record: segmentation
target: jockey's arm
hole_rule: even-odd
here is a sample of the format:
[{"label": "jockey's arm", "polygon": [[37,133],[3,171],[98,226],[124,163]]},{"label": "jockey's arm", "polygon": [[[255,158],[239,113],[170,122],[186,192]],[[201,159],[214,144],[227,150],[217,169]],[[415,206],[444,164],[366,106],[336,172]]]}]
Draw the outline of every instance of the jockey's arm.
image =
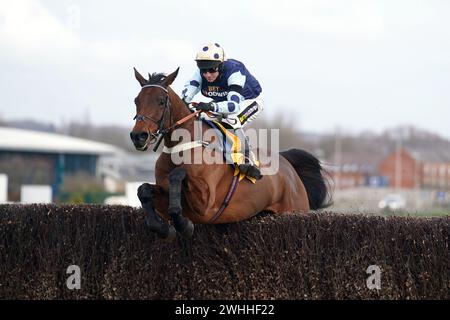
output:
[{"label": "jockey's arm", "polygon": [[214,112],[225,114],[232,114],[237,113],[239,112],[241,108],[241,103],[246,99],[241,95],[242,87],[236,86],[231,86],[229,91],[227,95],[227,99],[226,101],[218,102],[213,103],[214,108]]},{"label": "jockey's arm", "polygon": [[242,103],[245,99],[241,93],[246,81],[246,76],[239,71],[232,73],[229,77],[227,81],[229,89],[227,96],[227,101],[225,101],[214,103],[215,112],[226,114],[230,114],[239,113]]},{"label": "jockey's arm", "polygon": [[201,87],[202,79],[199,70],[197,70],[194,74],[192,78],[186,83],[182,92],[182,98],[185,102],[189,104],[197,93],[200,91]]}]

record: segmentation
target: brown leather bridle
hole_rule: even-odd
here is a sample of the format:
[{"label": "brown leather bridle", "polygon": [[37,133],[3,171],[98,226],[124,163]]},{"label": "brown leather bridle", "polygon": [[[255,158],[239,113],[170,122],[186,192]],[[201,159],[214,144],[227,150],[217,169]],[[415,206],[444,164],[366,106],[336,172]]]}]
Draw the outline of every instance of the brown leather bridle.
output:
[{"label": "brown leather bridle", "polygon": [[157,150],[164,136],[176,128],[180,125],[194,117],[198,116],[203,110],[198,110],[183,118],[174,123],[172,126],[170,123],[168,128],[163,128],[165,122],[166,116],[169,112],[169,118],[171,122],[170,111],[171,113],[169,93],[167,89],[162,86],[154,84],[142,85],[142,89],[149,87],[156,87],[162,89],[166,94],[163,113],[160,119],[156,120],[149,116],[142,114],[136,114],[133,120],[147,122],[145,121],[149,120],[157,125],[157,130],[154,132],[147,132],[151,138],[149,144],[155,144],[153,151]]}]

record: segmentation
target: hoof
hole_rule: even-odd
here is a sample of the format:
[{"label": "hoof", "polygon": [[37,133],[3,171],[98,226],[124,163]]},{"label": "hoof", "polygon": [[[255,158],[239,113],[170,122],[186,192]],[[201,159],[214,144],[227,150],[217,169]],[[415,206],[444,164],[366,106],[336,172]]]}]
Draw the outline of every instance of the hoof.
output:
[{"label": "hoof", "polygon": [[169,227],[168,225],[168,230],[166,234],[164,235],[159,235],[161,239],[167,242],[173,242],[176,238],[176,231],[174,227],[170,225]]},{"label": "hoof", "polygon": [[192,238],[192,237],[194,230],[194,225],[191,220],[187,220],[187,223],[185,227],[182,231],[179,232],[182,237],[188,239]]},{"label": "hoof", "polygon": [[147,183],[145,183],[138,187],[137,193],[139,200],[144,203],[152,200],[152,196],[153,189],[151,185]]}]

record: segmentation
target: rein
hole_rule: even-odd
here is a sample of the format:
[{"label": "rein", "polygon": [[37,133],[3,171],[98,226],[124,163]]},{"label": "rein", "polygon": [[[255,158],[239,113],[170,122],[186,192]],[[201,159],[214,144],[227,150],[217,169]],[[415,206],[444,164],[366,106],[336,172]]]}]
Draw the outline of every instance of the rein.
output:
[{"label": "rein", "polygon": [[153,151],[156,151],[158,148],[162,140],[163,136],[176,128],[187,121],[198,115],[202,112],[202,110],[198,110],[193,113],[179,120],[174,124],[168,128],[164,129],[158,129],[157,134],[159,134],[159,135],[155,144]]}]

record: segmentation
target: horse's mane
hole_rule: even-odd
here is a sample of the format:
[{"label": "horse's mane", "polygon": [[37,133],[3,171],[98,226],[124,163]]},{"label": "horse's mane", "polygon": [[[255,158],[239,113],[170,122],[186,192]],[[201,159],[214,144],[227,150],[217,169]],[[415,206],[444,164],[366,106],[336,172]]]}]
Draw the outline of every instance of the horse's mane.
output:
[{"label": "horse's mane", "polygon": [[149,78],[145,85],[149,85],[153,84],[157,85],[162,83],[166,77],[167,76],[163,73],[156,73],[150,74],[149,72]]},{"label": "horse's mane", "polygon": [[[149,78],[145,85],[160,85],[165,80],[166,76],[164,73],[156,73],[150,74],[149,72]],[[189,108],[185,103],[184,104],[188,110],[192,113],[194,112],[194,110]],[[177,96],[178,98],[178,95]]]}]

